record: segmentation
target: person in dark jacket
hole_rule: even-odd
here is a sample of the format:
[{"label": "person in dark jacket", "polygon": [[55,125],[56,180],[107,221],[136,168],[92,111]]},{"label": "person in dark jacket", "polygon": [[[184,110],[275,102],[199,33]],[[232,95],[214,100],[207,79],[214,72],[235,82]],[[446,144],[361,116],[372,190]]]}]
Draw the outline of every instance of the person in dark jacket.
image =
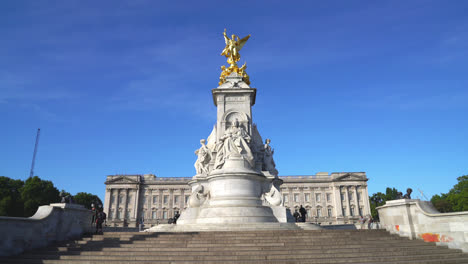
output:
[{"label": "person in dark jacket", "polygon": [[96,220],[96,233],[97,235],[100,231],[101,235],[103,232],[102,227],[102,223],[103,223],[105,219],[105,215],[103,211],[101,210],[97,213]]},{"label": "person in dark jacket", "polygon": [[293,217],[294,217],[296,222],[299,222],[300,215],[298,211],[296,210],[294,214],[293,213]]},{"label": "person in dark jacket", "polygon": [[301,215],[301,222],[305,222],[307,213],[306,209],[301,205],[299,211]]}]

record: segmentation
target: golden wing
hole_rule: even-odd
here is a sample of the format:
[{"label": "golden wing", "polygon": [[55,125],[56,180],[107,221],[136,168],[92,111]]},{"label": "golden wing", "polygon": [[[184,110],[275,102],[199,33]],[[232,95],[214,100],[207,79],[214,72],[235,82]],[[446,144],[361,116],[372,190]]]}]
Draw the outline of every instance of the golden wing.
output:
[{"label": "golden wing", "polygon": [[238,50],[241,50],[242,48],[250,37],[251,36],[249,33],[249,35],[241,39],[239,42]]}]

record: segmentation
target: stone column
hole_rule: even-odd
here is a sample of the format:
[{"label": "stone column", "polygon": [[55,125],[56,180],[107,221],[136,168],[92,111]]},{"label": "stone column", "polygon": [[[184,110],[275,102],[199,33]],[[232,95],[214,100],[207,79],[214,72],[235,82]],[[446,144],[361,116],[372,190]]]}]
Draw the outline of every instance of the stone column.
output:
[{"label": "stone column", "polygon": [[[358,217],[360,215],[359,210],[360,204],[358,198],[358,186],[356,186],[358,185],[354,186],[354,194],[355,204],[357,212]],[[361,212],[364,213],[364,212],[365,211]]]},{"label": "stone column", "polygon": [[104,212],[105,212],[107,216],[109,216],[111,204],[111,196],[112,190],[109,186],[108,188],[106,188],[105,198],[104,205]]},{"label": "stone column", "polygon": [[140,216],[139,207],[139,199],[140,201],[139,193],[140,195],[139,189],[139,185],[136,186],[135,194],[134,211],[134,217],[138,222],[139,214]]},{"label": "stone column", "polygon": [[181,188],[181,195],[179,204],[180,204],[180,210],[179,214],[182,211],[185,205],[185,189],[183,188]]},{"label": "stone column", "polygon": [[158,210],[157,214],[159,214],[159,216],[157,215],[158,220],[159,219],[162,219],[163,214],[162,216],[163,199],[163,190],[161,189],[159,189],[159,193],[158,206]]},{"label": "stone column", "polygon": [[362,187],[363,189],[362,193],[363,197],[363,203],[364,207],[363,214],[367,215],[371,215],[370,207],[369,198],[368,192],[367,185],[363,185]]},{"label": "stone column", "polygon": [[340,186],[336,187],[335,185],[331,186],[333,187],[332,192],[333,190],[333,195],[334,203],[333,201],[334,208],[335,218],[342,216],[342,209],[341,192],[341,188]]},{"label": "stone column", "polygon": [[128,194],[129,190],[127,187],[125,190],[125,197],[123,211],[123,218],[126,219],[126,214],[128,207]]},{"label": "stone column", "polygon": [[116,203],[115,214],[114,219],[120,219],[118,218],[118,214],[120,203],[120,189],[116,189]]},{"label": "stone column", "polygon": [[299,198],[300,196],[299,202],[301,206],[302,204],[305,208],[305,202],[304,191],[304,187],[300,187],[298,188],[299,190]]},{"label": "stone column", "polygon": [[347,216],[350,217],[350,209],[351,205],[349,197],[349,186],[345,186],[345,192],[347,203]]},{"label": "stone column", "polygon": [[174,213],[173,206],[174,208],[174,189],[170,188],[172,189],[169,189],[169,206],[168,217],[171,218],[173,217]]}]

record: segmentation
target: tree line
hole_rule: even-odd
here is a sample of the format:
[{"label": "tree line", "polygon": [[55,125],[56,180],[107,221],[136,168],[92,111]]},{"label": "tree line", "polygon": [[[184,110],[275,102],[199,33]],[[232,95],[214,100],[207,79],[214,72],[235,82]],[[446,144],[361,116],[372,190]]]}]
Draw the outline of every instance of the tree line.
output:
[{"label": "tree line", "polygon": [[[438,211],[443,213],[464,211],[468,211],[468,175],[464,175],[457,178],[458,183],[454,185],[452,189],[447,193],[443,193],[434,195],[430,200],[431,202]],[[372,217],[375,219],[378,219],[378,213],[376,207],[384,205],[386,201],[392,200],[399,199],[399,191],[395,188],[386,187],[386,193],[378,192],[369,197],[370,204]]]},{"label": "tree line", "polygon": [[[43,180],[37,176],[31,177],[24,181],[10,178],[4,176],[0,176],[0,216],[21,217],[29,217],[34,215],[40,205],[47,205],[51,203],[57,203],[61,201],[60,191],[55,187],[51,181]],[[84,205],[86,208],[91,209],[91,203],[102,204],[102,202],[98,196],[90,193],[82,192],[78,192],[73,198],[73,203]],[[63,194],[70,195],[69,193],[62,190]]]}]

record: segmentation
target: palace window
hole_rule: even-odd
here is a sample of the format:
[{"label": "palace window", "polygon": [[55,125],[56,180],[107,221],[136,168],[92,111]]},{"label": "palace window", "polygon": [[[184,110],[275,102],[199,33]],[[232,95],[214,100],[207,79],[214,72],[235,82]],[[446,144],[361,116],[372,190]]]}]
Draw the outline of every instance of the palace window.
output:
[{"label": "palace window", "polygon": [[163,202],[164,204],[168,204],[169,195],[168,197],[168,195],[164,195],[163,198]]},{"label": "palace window", "polygon": [[118,202],[119,200],[119,204],[121,204],[123,201],[123,195],[120,195],[119,198]]},{"label": "palace window", "polygon": [[345,201],[345,193],[341,193],[341,200],[344,201]]},{"label": "palace window", "polygon": [[122,219],[122,209],[119,209],[117,212],[117,219]]},{"label": "palace window", "polygon": [[305,199],[305,202],[309,202],[310,200],[310,194],[309,193],[305,193],[304,195]]},{"label": "palace window", "polygon": [[130,205],[131,203],[132,197],[133,196],[129,195],[127,201],[127,205]]},{"label": "palace window", "polygon": [[342,215],[345,216],[346,216],[346,207],[343,207],[342,210]]},{"label": "palace window", "polygon": [[327,202],[331,202],[331,195],[332,194],[328,193],[327,192],[326,197]]},{"label": "palace window", "polygon": [[294,194],[294,202],[299,202],[299,194]]},{"label": "palace window", "polygon": [[363,214],[363,208],[361,207],[359,207],[359,215],[362,216]]},{"label": "palace window", "polygon": [[327,213],[328,217],[332,217],[332,208],[327,208]]},{"label": "palace window", "polygon": [[153,196],[153,204],[157,204],[158,202],[158,196]]},{"label": "palace window", "polygon": [[163,211],[163,219],[168,219],[168,212],[167,211]]},{"label": "palace window", "polygon": [[174,198],[174,204],[178,205],[179,203],[179,195],[175,195]]},{"label": "palace window", "polygon": [[158,211],[154,210],[152,212],[152,219],[157,219],[157,212]]},{"label": "palace window", "polygon": [[349,192],[348,194],[349,198],[349,201],[353,201],[353,192]]},{"label": "palace window", "polygon": [[362,193],[360,192],[358,192],[357,195],[359,201],[362,201]]},{"label": "palace window", "polygon": [[283,197],[283,199],[284,203],[288,203],[288,194],[284,194]]},{"label": "palace window", "polygon": [[350,215],[353,216],[355,215],[354,211],[354,207],[350,207]]},{"label": "palace window", "polygon": [[317,208],[316,210],[317,214],[317,217],[321,217],[322,216],[322,212],[321,208]]},{"label": "palace window", "polygon": [[110,219],[114,218],[114,209],[110,209],[109,215],[108,218]]},{"label": "palace window", "polygon": [[321,202],[321,195],[322,194],[318,193],[316,195],[316,202]]}]

